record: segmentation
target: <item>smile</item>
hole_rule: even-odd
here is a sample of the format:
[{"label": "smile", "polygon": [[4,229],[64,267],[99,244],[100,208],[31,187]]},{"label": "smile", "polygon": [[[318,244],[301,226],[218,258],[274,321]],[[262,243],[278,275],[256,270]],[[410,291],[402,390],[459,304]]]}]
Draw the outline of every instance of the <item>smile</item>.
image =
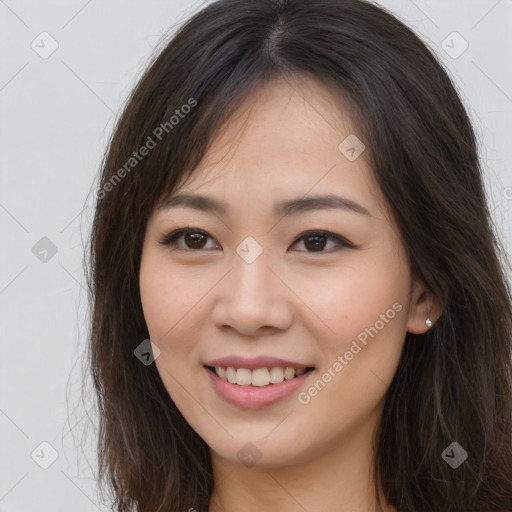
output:
[{"label": "smile", "polygon": [[250,385],[258,387],[279,384],[286,380],[290,380],[303,374],[308,371],[312,370],[312,368],[303,368],[283,367],[259,368],[255,369],[227,367],[218,366],[214,368],[208,367],[212,370],[223,380],[232,384],[236,384],[242,386],[248,386]]},{"label": "smile", "polygon": [[273,405],[289,396],[303,386],[305,382],[314,372],[314,368],[304,368],[278,367],[247,369],[249,368],[217,367],[205,366],[205,371],[214,390],[225,402],[243,409],[259,409]]}]

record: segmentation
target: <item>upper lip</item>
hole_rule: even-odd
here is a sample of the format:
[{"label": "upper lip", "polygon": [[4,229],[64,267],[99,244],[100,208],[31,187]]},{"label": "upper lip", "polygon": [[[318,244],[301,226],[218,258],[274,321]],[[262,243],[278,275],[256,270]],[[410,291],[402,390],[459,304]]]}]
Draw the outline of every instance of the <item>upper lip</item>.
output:
[{"label": "upper lip", "polygon": [[314,367],[312,365],[304,364],[270,356],[261,356],[253,358],[249,358],[241,356],[229,356],[220,358],[206,362],[204,366],[219,367],[228,367],[253,369],[279,367],[291,367],[295,369]]}]

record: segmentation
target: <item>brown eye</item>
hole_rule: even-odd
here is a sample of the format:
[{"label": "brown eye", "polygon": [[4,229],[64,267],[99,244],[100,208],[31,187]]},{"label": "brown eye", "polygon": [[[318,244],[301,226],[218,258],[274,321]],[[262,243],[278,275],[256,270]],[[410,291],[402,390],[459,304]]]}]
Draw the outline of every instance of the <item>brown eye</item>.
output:
[{"label": "brown eye", "polygon": [[307,249],[315,252],[322,251],[325,247],[328,241],[327,237],[320,235],[313,235],[311,236],[303,237],[304,245]]},{"label": "brown eye", "polygon": [[189,248],[198,249],[203,248],[205,244],[206,240],[206,236],[200,233],[188,233],[184,235],[183,235],[185,243]]},{"label": "brown eye", "polygon": [[348,248],[355,247],[342,237],[333,233],[325,231],[310,231],[300,236],[293,245],[303,241],[307,250],[302,252],[331,252],[324,250],[328,242],[332,242],[336,246],[340,246]]},{"label": "brown eye", "polygon": [[[168,234],[159,244],[170,246],[172,250],[193,251],[200,251],[203,249],[212,249],[219,248],[219,244],[207,247],[207,239],[214,239],[204,231],[197,228],[180,228]],[[332,252],[330,246],[326,251],[325,249],[330,241],[335,247],[342,248],[355,248],[352,244],[342,237],[334,233],[323,231],[308,231],[297,238],[293,245],[294,246],[300,242],[304,242],[305,251],[298,251],[313,253]],[[182,239],[184,243],[179,243]]]},{"label": "brown eye", "polygon": [[[207,233],[199,229],[193,228],[182,228],[169,233],[160,243],[163,245],[171,246],[175,250],[193,250],[210,249],[213,247],[206,247],[207,238],[211,238]],[[184,244],[178,244],[179,239],[183,239]],[[216,245],[212,248],[218,247]]]}]

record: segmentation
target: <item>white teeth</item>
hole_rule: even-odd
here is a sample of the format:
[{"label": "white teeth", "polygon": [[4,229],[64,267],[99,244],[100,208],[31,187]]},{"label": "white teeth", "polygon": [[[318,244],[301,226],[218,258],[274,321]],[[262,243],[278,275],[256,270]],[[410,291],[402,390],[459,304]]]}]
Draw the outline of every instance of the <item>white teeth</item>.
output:
[{"label": "white teeth", "polygon": [[[229,366],[226,370],[226,377],[227,381],[233,384],[237,383],[237,373],[235,369]],[[218,376],[222,378],[218,371],[218,367],[216,367],[216,371]]]},{"label": "white teeth", "polygon": [[252,371],[252,380],[251,382],[253,386],[265,386],[269,384],[270,382],[270,376],[269,372],[267,368],[260,368]]},{"label": "white teeth", "polygon": [[272,367],[270,371],[270,382],[274,384],[281,383],[284,379],[284,372],[283,368],[279,367]]},{"label": "white teeth", "polygon": [[251,383],[251,375],[252,373],[250,369],[240,368],[236,370],[236,383],[239,385],[250,385]]},{"label": "white teeth", "polygon": [[222,367],[215,367],[215,371],[218,376],[224,380],[234,384],[245,386],[251,385],[261,387],[271,384],[278,384],[286,380],[290,380],[303,374],[306,372],[306,368],[295,369],[291,367],[273,367],[269,370],[268,368],[260,368],[252,370],[244,368]]},{"label": "white teeth", "polygon": [[295,375],[295,371],[293,368],[287,367],[286,368],[284,372],[284,378],[287,380],[293,379]]}]

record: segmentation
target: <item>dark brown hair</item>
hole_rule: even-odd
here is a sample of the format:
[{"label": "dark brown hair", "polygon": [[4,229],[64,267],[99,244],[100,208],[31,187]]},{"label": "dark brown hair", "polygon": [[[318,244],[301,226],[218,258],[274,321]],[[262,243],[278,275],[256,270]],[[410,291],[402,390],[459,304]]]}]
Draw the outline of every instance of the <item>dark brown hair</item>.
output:
[{"label": "dark brown hair", "polygon": [[[401,360],[387,394],[375,452],[375,482],[381,481],[386,499],[401,512],[512,511],[512,301],[504,270],[506,256],[494,232],[484,193],[475,133],[455,87],[441,63],[413,31],[381,7],[363,0],[219,0],[208,5],[186,22],[155,57],[130,96],[115,129],[103,161],[92,232],[87,273],[91,306],[89,362],[99,406],[99,481],[111,490],[117,511],[159,512],[195,510],[206,512],[214,483],[208,446],[187,423],[170,398],[154,364],[145,366],[134,355],[135,347],[149,337],[141,306],[138,277],[143,239],[148,218],[163,196],[192,174],[220,128],[256,87],[275,77],[308,76],[320,81],[351,105],[357,136],[365,143],[371,169],[390,206],[409,257],[413,275],[422,280],[443,304],[443,313],[433,328],[423,335],[407,334]],[[468,452],[467,461],[453,470],[440,455],[454,440]],[[145,145],[148,149],[143,159],[132,155]]]}]

